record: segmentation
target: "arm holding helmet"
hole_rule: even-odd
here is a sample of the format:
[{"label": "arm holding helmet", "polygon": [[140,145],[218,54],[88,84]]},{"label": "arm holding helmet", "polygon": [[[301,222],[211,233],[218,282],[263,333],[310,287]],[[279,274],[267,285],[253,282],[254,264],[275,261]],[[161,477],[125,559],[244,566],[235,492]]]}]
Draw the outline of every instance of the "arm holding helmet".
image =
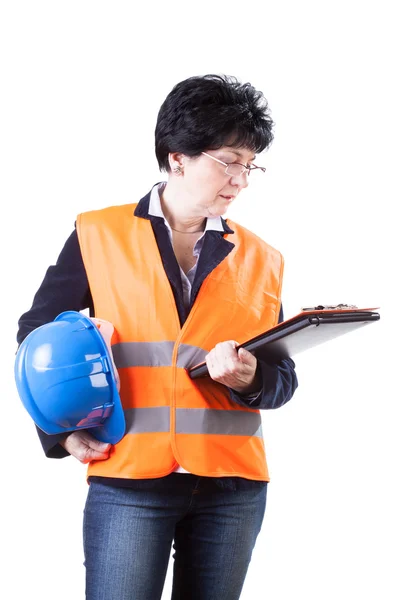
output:
[{"label": "arm holding helmet", "polygon": [[[80,311],[88,308],[91,315],[93,312],[93,304],[86,274],[83,263],[76,231],[74,231],[67,240],[61,252],[55,265],[49,267],[39,289],[35,295],[31,309],[20,317],[18,324],[17,343],[21,344],[28,334],[38,327],[54,320],[57,315],[67,310],[73,310]],[[100,442],[96,439],[86,430],[50,435],[36,427],[43,448],[47,457],[52,458],[62,458],[71,454],[82,463],[86,463],[92,460],[100,460],[108,458],[111,445]]]}]

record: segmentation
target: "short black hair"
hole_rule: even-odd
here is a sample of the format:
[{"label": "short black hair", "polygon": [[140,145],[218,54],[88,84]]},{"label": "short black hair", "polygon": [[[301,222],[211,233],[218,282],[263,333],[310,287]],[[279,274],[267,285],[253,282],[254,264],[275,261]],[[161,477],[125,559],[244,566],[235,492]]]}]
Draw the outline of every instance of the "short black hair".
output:
[{"label": "short black hair", "polygon": [[190,157],[200,156],[201,152],[226,146],[248,149],[257,154],[269,147],[273,139],[272,131],[274,124],[270,116],[268,104],[262,92],[258,91],[249,83],[241,83],[235,76],[209,74],[202,76],[193,76],[175,85],[159,109],[155,133],[155,151],[160,170],[170,172],[168,156],[172,152],[180,152]]}]

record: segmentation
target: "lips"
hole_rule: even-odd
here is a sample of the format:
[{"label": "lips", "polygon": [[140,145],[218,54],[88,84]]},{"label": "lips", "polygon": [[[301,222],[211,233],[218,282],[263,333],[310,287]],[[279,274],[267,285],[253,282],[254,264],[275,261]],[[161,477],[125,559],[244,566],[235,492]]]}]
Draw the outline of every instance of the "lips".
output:
[{"label": "lips", "polygon": [[236,197],[233,195],[221,195],[221,197],[229,201],[231,201]]}]

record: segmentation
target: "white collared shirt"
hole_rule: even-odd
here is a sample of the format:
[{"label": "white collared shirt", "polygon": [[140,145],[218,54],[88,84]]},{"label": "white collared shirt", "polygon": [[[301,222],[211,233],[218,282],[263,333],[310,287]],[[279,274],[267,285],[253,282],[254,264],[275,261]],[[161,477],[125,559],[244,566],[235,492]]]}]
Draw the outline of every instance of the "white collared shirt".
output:
[{"label": "white collared shirt", "polygon": [[[221,217],[207,217],[206,226],[204,231],[197,241],[193,250],[193,256],[197,259],[195,264],[186,275],[179,265],[181,276],[184,304],[186,311],[186,317],[189,310],[191,292],[193,283],[197,269],[198,261],[204,242],[205,232],[210,230],[217,231],[224,231],[224,228],[222,224]],[[162,182],[153,187],[151,192],[149,206],[149,215],[163,218],[168,231],[171,243],[172,245],[172,230],[162,210],[160,197],[166,186],[166,182]]]}]

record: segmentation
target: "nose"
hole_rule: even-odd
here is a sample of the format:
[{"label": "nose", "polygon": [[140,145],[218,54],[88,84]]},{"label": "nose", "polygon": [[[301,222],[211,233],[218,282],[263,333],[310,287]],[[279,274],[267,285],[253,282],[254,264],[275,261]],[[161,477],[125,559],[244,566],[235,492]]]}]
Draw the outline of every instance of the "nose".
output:
[{"label": "nose", "polygon": [[247,188],[249,184],[248,177],[249,177],[249,173],[246,169],[241,175],[233,176],[232,175],[231,180],[230,182],[232,186],[238,187],[241,189]]}]

